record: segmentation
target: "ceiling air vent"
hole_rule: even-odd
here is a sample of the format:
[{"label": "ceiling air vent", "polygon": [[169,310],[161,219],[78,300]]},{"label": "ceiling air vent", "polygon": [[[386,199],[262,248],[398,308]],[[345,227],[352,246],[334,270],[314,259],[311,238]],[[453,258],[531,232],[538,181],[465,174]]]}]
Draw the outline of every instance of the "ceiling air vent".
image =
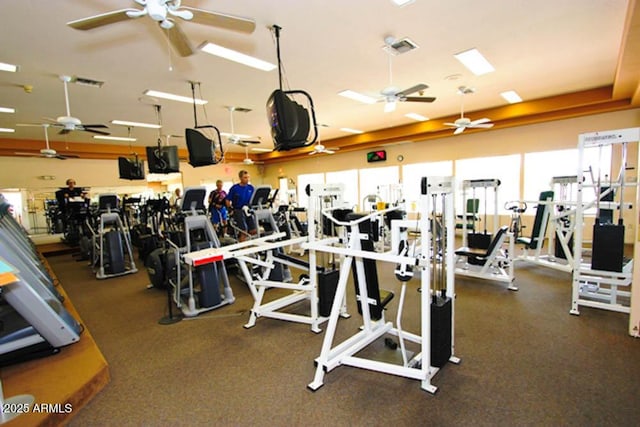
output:
[{"label": "ceiling air vent", "polygon": [[392,40],[385,39],[385,45],[382,49],[395,56],[405,53],[418,48],[418,45],[407,37],[400,39],[396,40],[392,39]]},{"label": "ceiling air vent", "polygon": [[75,76],[77,77],[73,77],[72,82],[81,85],[94,87],[101,88],[104,83],[104,82],[86,78]]}]

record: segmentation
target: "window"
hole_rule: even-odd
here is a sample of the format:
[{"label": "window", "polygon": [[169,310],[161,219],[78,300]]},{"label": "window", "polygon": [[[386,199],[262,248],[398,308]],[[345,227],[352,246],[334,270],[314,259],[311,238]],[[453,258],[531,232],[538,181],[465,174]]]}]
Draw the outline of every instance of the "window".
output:
[{"label": "window", "polygon": [[453,161],[441,161],[439,162],[432,162],[404,165],[402,168],[402,193],[406,203],[406,207],[408,211],[414,212],[418,209],[420,197],[420,188],[421,178],[427,176],[453,176]]},{"label": "window", "polygon": [[387,167],[359,169],[359,180],[360,184],[359,193],[359,203],[362,210],[370,210],[373,202],[375,205],[375,200],[381,200],[388,203],[392,203],[398,201],[395,198],[399,181],[399,169],[396,165]]},{"label": "window", "polygon": [[[466,159],[459,160],[455,162],[457,189],[462,189],[463,180],[486,179],[500,179],[497,201],[498,211],[495,213],[495,201],[493,189],[475,188],[475,195],[472,188],[467,191],[466,198],[478,198],[480,202],[480,212],[485,212],[489,215],[494,214],[510,214],[504,208],[504,204],[509,201],[520,200],[520,154],[512,155]],[[456,203],[457,211],[461,214],[463,209],[462,198],[462,191],[459,190]],[[484,208],[486,203],[486,212]]]},{"label": "window", "polygon": [[330,184],[340,183],[344,184],[344,188],[343,201],[351,207],[358,205],[358,188],[357,184],[358,176],[358,170],[354,169],[341,171],[331,172],[326,172],[325,183]]},{"label": "window", "polygon": [[297,196],[297,205],[300,207],[308,207],[309,198],[306,193],[306,186],[312,184],[320,184],[324,183],[324,173],[316,173],[312,174],[304,174],[298,175]]},{"label": "window", "polygon": [[[552,178],[562,176],[577,176],[579,153],[577,149],[559,150],[531,153],[526,153],[524,157],[524,200],[529,201],[538,200],[540,193],[552,188]],[[586,183],[590,184],[596,182],[600,173],[601,181],[608,181],[611,169],[611,146],[606,146],[601,150],[597,147],[584,149],[583,164]],[[573,201],[577,200],[577,185],[571,185],[563,199]],[[584,197],[589,197],[587,193]]]}]

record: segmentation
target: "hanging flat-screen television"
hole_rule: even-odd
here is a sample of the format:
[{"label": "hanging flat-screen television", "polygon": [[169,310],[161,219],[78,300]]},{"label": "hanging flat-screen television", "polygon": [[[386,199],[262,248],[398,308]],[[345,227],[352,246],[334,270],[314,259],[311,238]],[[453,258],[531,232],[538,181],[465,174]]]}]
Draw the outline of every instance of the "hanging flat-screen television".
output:
[{"label": "hanging flat-screen television", "polygon": [[145,180],[144,165],[144,161],[134,158],[118,157],[119,177],[120,179],[135,180]]},{"label": "hanging flat-screen television", "polygon": [[179,158],[177,148],[177,146],[150,146],[146,148],[149,173],[154,173],[165,174],[179,172]]}]

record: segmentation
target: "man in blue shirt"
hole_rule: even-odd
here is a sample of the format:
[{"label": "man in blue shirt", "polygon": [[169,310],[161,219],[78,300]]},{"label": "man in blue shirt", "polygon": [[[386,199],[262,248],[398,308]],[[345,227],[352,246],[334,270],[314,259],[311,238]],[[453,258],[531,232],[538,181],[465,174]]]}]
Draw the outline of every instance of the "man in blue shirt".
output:
[{"label": "man in blue shirt", "polygon": [[242,230],[239,237],[239,241],[247,240],[247,236],[256,234],[256,225],[254,219],[249,213],[249,204],[254,192],[254,187],[249,183],[250,177],[249,173],[245,170],[240,170],[238,174],[240,182],[232,186],[229,191],[225,200],[228,208],[233,210],[233,217],[236,223],[236,226]]}]

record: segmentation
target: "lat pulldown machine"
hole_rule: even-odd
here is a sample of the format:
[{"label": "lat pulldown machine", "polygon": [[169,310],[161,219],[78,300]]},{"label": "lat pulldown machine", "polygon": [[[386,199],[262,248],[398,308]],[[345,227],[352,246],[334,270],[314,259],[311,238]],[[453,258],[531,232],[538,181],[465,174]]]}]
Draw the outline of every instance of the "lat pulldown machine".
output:
[{"label": "lat pulldown machine", "polygon": [[[624,212],[633,209],[633,213],[628,217],[637,219],[637,207],[624,203],[625,189],[633,188],[637,190],[638,180],[625,181],[625,174],[627,167],[627,145],[635,143],[637,149],[640,138],[640,127],[608,131],[583,134],[579,135],[579,144],[578,191],[576,215],[576,227],[574,235],[574,253],[579,255],[583,252],[584,241],[585,211],[595,207],[597,211],[593,228],[593,236],[591,262],[586,262],[577,255],[574,258],[572,285],[572,303],[570,314],[579,315],[579,307],[584,306],[626,313],[631,313],[631,284],[634,272],[634,260],[626,257],[624,252],[625,238]],[[604,147],[609,145],[620,149],[618,178],[603,186],[599,173],[595,184],[587,184],[583,182],[584,160],[584,150],[593,147]],[[589,202],[585,201],[585,189],[595,186],[596,199]],[[606,215],[602,211],[606,209],[612,212]],[[619,221],[614,222],[615,211]],[[613,200],[614,190],[618,200]]]},{"label": "lat pulldown machine", "polygon": [[[318,240],[311,234],[307,246],[311,254],[322,251],[343,256],[337,288],[320,354],[316,360],[316,373],[308,388],[314,391],[323,385],[324,375],[340,365],[346,365],[420,380],[422,389],[434,394],[438,388],[431,384],[431,379],[447,361],[458,363],[459,359],[454,354],[454,302],[453,248],[454,234],[453,193],[454,180],[450,177],[430,177],[421,179],[421,207],[419,223],[419,244],[412,246],[407,244],[395,245],[390,252],[380,253],[366,250],[367,246],[371,247],[374,236],[367,224],[398,207],[377,211],[365,216],[357,215],[346,221],[341,221],[334,217],[332,208],[323,210],[320,220],[327,219],[336,225],[343,227],[347,234],[341,238]],[[402,283],[396,322],[386,321],[384,315],[384,293],[379,289],[374,289],[377,280],[375,268],[367,268],[364,260],[390,262],[396,265],[396,275]],[[359,332],[337,345],[333,345],[349,276],[353,266],[356,288],[363,323]],[[418,270],[421,280],[420,306],[421,310],[420,333],[413,333],[403,330],[401,324],[402,313],[406,291],[406,281],[411,277],[413,268]],[[402,355],[402,364],[375,360],[355,355],[387,334],[398,338]],[[402,236],[401,226],[406,227],[406,220],[391,220],[392,236]],[[441,240],[435,238],[439,220],[444,227]],[[419,347],[415,355],[409,355],[407,344]],[[437,213],[437,198],[442,198],[443,212]],[[315,220],[310,210],[310,223]],[[344,246],[333,246],[338,242]]]}]

